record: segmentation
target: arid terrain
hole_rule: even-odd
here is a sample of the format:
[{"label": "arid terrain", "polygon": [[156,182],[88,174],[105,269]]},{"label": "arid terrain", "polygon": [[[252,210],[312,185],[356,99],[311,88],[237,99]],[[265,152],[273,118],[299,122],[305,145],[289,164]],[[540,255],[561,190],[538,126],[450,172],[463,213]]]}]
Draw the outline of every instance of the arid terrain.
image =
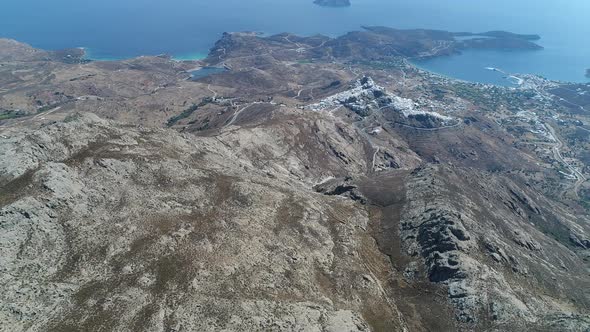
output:
[{"label": "arid terrain", "polygon": [[202,61],[176,61],[167,56],[149,56],[120,61],[87,61],[81,49],[46,52],[8,39],[0,41],[0,331],[590,331],[590,85],[555,82],[531,75],[511,75],[519,84],[512,88],[465,82],[442,77],[415,68],[408,59],[446,55],[477,47],[536,48],[535,37],[496,32],[473,35],[486,42],[467,42],[450,32],[371,27],[336,38],[283,34],[265,37],[252,33],[225,33]]}]

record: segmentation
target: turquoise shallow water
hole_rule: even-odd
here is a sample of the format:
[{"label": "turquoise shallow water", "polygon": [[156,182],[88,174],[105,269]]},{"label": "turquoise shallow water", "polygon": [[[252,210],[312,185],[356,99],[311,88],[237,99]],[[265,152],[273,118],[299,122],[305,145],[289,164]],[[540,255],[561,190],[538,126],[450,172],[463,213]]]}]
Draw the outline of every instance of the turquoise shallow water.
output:
[{"label": "turquoise shallow water", "polygon": [[501,68],[509,72],[536,73],[553,79],[582,82],[590,81],[584,77],[585,68],[590,68],[590,45],[587,41],[590,34],[590,0],[551,1],[513,0],[353,0],[353,6],[348,8],[325,8],[314,5],[311,0],[125,0],[80,1],[76,0],[3,0],[0,12],[0,36],[17,39],[41,48],[51,49],[84,46],[90,50],[91,57],[97,59],[118,59],[141,55],[170,54],[179,59],[195,59],[203,56],[224,31],[257,31],[269,34],[287,31],[307,35],[319,33],[334,36],[357,29],[362,25],[383,25],[400,28],[429,28],[459,31],[509,30],[520,33],[537,33],[543,37],[540,42],[546,50],[535,52],[466,52],[462,55],[436,59],[418,64],[422,67],[449,76],[483,82],[502,80],[498,75],[483,69],[488,66]]},{"label": "turquoise shallow water", "polygon": [[176,55],[173,56],[174,61],[175,60],[181,61],[188,60],[198,60],[203,59],[207,57],[207,53],[203,52],[195,52],[193,53],[188,53]]}]

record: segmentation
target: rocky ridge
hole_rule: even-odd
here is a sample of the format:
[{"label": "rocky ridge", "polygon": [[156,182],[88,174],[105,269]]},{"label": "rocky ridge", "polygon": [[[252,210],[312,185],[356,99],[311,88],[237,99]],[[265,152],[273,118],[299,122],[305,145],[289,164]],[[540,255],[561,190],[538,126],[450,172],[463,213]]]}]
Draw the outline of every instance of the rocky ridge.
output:
[{"label": "rocky ridge", "polygon": [[84,62],[85,51],[80,48],[76,48],[54,51],[46,51],[34,48],[32,46],[10,39],[0,38],[0,61],[13,61],[20,62],[43,61],[56,61],[70,64]]},{"label": "rocky ridge", "polygon": [[[517,184],[507,179],[500,182],[483,177],[477,190],[473,192],[461,186],[468,185],[469,181],[457,182],[459,178],[468,178],[464,172],[442,167],[429,167],[414,171],[412,180],[408,182],[407,195],[408,204],[401,215],[401,234],[403,247],[409,254],[422,256],[426,265],[428,279],[434,282],[447,284],[449,300],[455,305],[458,320],[469,322],[491,319],[502,324],[517,322],[523,326],[540,326],[550,325],[560,329],[566,328],[553,320],[565,304],[558,294],[570,285],[570,292],[575,292],[576,284],[588,282],[570,275],[573,267],[571,249],[555,241],[552,252],[544,251],[548,240],[538,231],[518,225],[519,219],[534,220],[535,216],[545,218],[547,212],[541,211],[538,204]],[[528,278],[534,278],[538,282],[550,284],[554,280],[560,280],[561,287],[549,287],[552,297],[539,296],[526,291],[526,285],[532,281]],[[493,195],[500,195],[504,208],[488,211],[481,203]],[[506,251],[506,241],[512,241],[523,249],[516,251]],[[547,269],[545,261],[561,267],[561,271]],[[574,330],[588,329],[587,323],[580,323]],[[506,270],[512,271],[517,277],[513,279],[505,274]],[[415,274],[410,267],[407,271],[411,276]],[[573,301],[586,301],[583,296]],[[539,317],[538,312],[546,312]],[[566,224],[566,221],[553,221]],[[488,290],[482,294],[481,289]],[[510,217],[516,214],[518,218]]]}]

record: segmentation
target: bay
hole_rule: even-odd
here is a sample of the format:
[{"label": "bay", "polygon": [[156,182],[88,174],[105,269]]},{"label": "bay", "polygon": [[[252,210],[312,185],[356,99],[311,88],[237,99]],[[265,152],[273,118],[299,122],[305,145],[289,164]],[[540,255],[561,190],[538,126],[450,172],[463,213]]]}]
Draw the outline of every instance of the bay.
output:
[{"label": "bay", "polygon": [[319,33],[334,36],[359,29],[361,25],[381,25],[399,28],[423,28],[479,32],[491,30],[506,30],[518,33],[537,34],[543,36],[539,43],[546,48],[540,51],[506,52],[500,51],[467,51],[460,55],[421,61],[416,64],[425,69],[448,76],[472,81],[499,84],[507,84],[497,73],[486,71],[484,67],[496,67],[512,73],[532,73],[558,80],[578,82],[590,82],[585,76],[585,69],[590,67],[590,45],[587,41],[590,34],[590,0],[551,1],[547,0],[447,0],[353,0],[353,6],[346,8],[327,8],[314,5],[311,0],[125,0],[80,1],[76,0],[4,0],[0,12],[0,37],[12,38],[45,49],[57,49],[73,47],[85,47],[93,59],[119,59],[143,55],[171,54],[178,59],[202,58],[224,31],[255,31],[267,34],[286,32],[307,35]]}]

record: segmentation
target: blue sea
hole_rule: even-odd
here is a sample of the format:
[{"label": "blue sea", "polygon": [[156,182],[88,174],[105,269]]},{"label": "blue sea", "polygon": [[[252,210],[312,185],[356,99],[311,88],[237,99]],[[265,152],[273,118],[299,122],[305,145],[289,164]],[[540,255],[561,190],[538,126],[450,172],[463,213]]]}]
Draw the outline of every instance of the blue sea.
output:
[{"label": "blue sea", "polygon": [[434,59],[417,63],[422,68],[451,77],[473,81],[500,84],[508,84],[498,73],[487,71],[484,67],[496,67],[511,73],[533,73],[557,80],[580,82],[590,82],[584,75],[586,68],[590,68],[590,1],[586,0],[445,0],[352,0],[353,6],[346,8],[325,8],[314,5],[310,0],[98,0],[3,0],[0,6],[0,36],[19,40],[43,49],[56,49],[72,47],[85,47],[92,59],[119,59],[143,55],[170,54],[179,59],[202,58],[224,31],[255,31],[267,34],[286,32],[308,35],[319,33],[334,36],[358,29],[363,25],[383,25],[398,28],[426,28],[478,32],[493,30],[507,30],[512,32],[542,35],[539,43],[546,48],[541,51],[469,51],[459,55]]}]

